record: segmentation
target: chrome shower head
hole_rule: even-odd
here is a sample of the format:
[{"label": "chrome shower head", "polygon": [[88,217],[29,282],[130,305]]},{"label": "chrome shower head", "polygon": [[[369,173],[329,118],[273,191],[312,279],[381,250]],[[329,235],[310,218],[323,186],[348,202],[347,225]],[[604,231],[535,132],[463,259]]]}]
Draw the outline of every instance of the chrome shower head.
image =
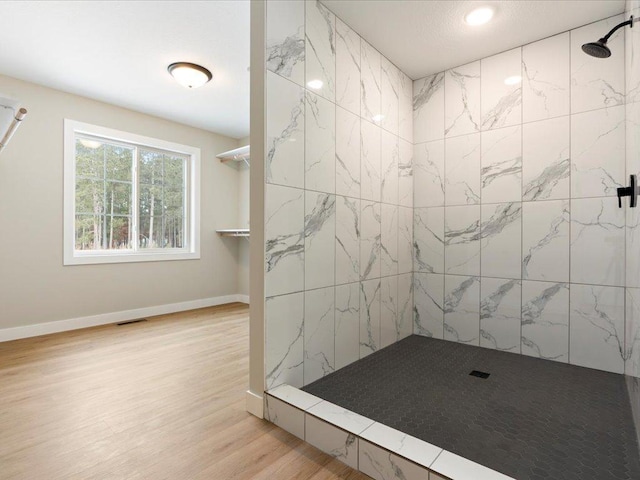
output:
[{"label": "chrome shower head", "polygon": [[608,48],[607,43],[609,39],[618,29],[628,25],[633,29],[634,18],[632,15],[628,20],[619,24],[612,29],[611,29],[609,33],[595,42],[586,43],[582,45],[582,50],[589,55],[598,58],[607,58],[611,56],[611,50]]},{"label": "chrome shower head", "polygon": [[582,50],[587,54],[594,57],[599,58],[606,58],[611,56],[611,50],[607,47],[607,42],[603,37],[597,41],[588,43],[582,45]]}]

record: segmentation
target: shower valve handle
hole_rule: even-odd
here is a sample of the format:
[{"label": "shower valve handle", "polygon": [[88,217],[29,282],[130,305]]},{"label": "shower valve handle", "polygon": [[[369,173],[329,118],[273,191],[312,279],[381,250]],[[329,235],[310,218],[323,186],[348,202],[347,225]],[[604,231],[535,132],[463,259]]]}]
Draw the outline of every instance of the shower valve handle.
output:
[{"label": "shower valve handle", "polygon": [[629,196],[630,198],[630,207],[634,209],[637,205],[638,193],[638,187],[637,178],[635,174],[630,174],[630,185],[627,187],[621,187],[617,188],[617,196],[618,200],[619,208],[622,208],[622,197]]}]

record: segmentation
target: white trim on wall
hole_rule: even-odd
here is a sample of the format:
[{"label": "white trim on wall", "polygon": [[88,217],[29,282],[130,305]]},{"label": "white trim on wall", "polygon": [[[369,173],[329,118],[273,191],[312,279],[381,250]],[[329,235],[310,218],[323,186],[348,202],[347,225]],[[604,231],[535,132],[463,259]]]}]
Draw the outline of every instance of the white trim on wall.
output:
[{"label": "white trim on wall", "polygon": [[248,389],[245,396],[246,402],[246,411],[251,414],[261,419],[264,418],[264,397],[255,393]]},{"label": "white trim on wall", "polygon": [[148,317],[220,305],[237,302],[248,303],[248,297],[236,294],[162,305],[141,308],[107,313],[30,325],[0,329],[0,342],[32,337],[49,334],[126,321]]}]

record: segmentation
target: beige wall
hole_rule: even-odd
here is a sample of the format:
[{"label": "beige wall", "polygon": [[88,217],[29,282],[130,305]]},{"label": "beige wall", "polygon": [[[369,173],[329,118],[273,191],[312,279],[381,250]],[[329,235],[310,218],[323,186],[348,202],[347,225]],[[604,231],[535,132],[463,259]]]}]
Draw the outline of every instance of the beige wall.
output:
[{"label": "beige wall", "polygon": [[[217,160],[216,154],[237,147],[237,140],[136,112],[0,75],[0,94],[18,98],[30,113],[5,150],[0,155],[0,316],[0,329],[125,310],[196,300],[238,293],[238,239],[221,239],[214,229],[235,226],[238,220],[238,170]],[[63,118],[71,119],[199,147],[202,155],[201,202],[201,260],[78,266],[63,266]]]},{"label": "beige wall", "polygon": [[[243,162],[238,162],[238,214],[239,228],[250,228],[249,213],[250,185],[250,168]],[[242,295],[249,295],[249,242],[242,238],[239,244],[239,252],[238,259],[239,263],[238,278],[238,293]],[[238,140],[238,147],[249,145],[250,141],[249,136]]]}]

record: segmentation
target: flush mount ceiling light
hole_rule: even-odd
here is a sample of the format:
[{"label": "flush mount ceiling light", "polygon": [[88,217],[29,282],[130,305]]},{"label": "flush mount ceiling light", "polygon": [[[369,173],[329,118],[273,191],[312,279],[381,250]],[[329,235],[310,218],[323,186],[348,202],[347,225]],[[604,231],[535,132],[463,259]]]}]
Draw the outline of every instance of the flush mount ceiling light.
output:
[{"label": "flush mount ceiling light", "polygon": [[307,83],[307,86],[312,89],[317,90],[321,89],[323,87],[323,83],[321,80],[317,79],[313,80],[312,80]]},{"label": "flush mount ceiling light", "polygon": [[506,78],[505,77],[504,84],[510,86],[519,84],[522,80],[522,77],[518,75],[513,75],[515,76],[510,76]]},{"label": "flush mount ceiling light", "polygon": [[175,78],[178,83],[187,88],[197,88],[212,80],[212,74],[208,69],[196,64],[185,62],[176,62],[168,66],[168,72]]},{"label": "flush mount ceiling light", "polygon": [[490,7],[486,6],[475,9],[466,15],[464,19],[467,24],[471,26],[477,26],[482,25],[490,21],[494,15],[494,9]]}]

